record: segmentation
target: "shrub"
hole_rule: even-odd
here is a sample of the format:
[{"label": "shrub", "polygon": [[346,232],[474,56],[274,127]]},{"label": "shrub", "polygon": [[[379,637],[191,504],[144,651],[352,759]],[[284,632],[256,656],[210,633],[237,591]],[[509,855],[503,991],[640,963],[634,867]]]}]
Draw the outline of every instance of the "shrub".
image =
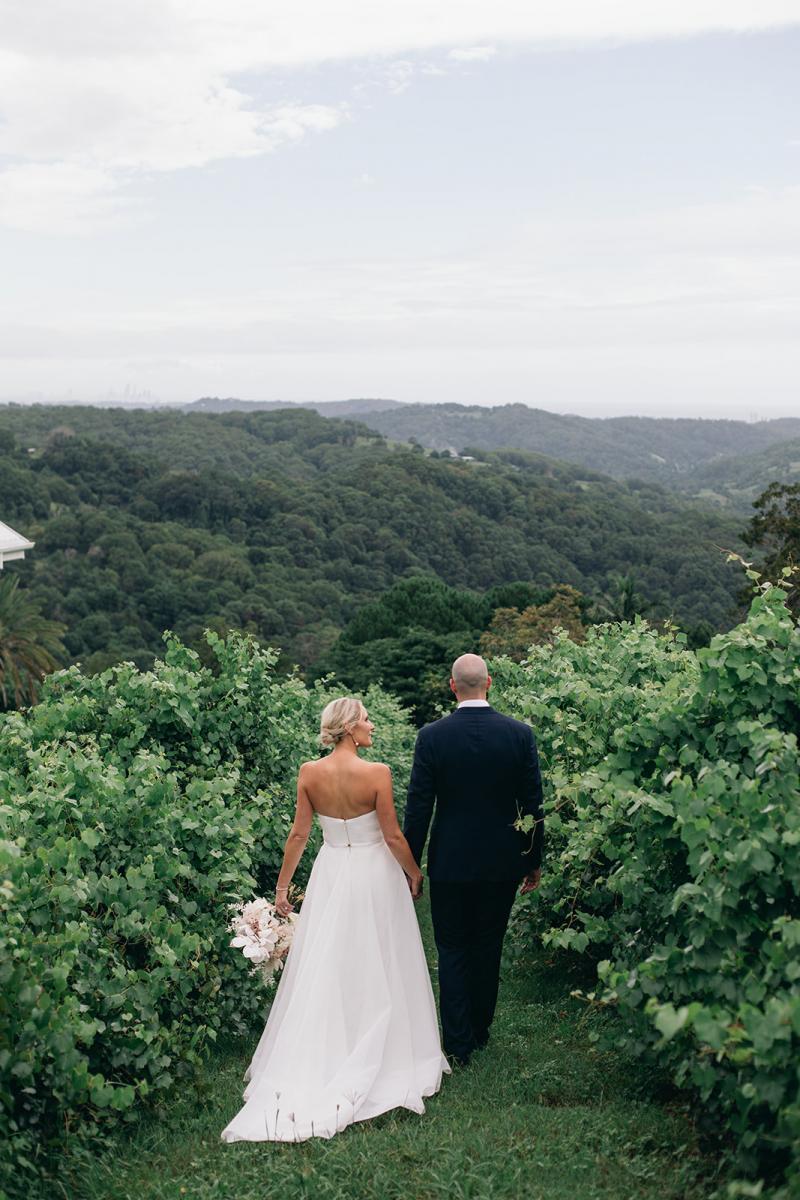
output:
[{"label": "shrub", "polygon": [[561,642],[551,651],[541,650],[519,667],[497,664],[502,691],[521,716],[533,717],[550,764],[550,848],[541,900],[529,903],[519,930],[524,938],[533,930],[547,943],[598,957],[599,985],[593,1002],[618,1005],[626,1017],[617,1030],[617,1041],[666,1065],[678,1084],[692,1087],[708,1113],[733,1132],[739,1163],[747,1171],[800,1178],[800,1161],[791,1157],[800,1143],[800,782],[800,633],[781,588],[764,585],[742,624],[694,653],[637,625],[600,629],[580,648]]}]

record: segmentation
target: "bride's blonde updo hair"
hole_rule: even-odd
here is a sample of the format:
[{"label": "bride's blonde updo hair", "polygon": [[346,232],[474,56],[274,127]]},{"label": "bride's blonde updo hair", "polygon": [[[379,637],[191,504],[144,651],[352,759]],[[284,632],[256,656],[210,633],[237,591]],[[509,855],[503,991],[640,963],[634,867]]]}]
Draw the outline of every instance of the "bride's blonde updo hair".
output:
[{"label": "bride's blonde updo hair", "polygon": [[355,697],[340,697],[329,702],[325,707],[321,715],[319,740],[322,746],[334,746],[345,736],[347,731],[346,727],[356,723],[363,718],[365,710],[361,700]]}]

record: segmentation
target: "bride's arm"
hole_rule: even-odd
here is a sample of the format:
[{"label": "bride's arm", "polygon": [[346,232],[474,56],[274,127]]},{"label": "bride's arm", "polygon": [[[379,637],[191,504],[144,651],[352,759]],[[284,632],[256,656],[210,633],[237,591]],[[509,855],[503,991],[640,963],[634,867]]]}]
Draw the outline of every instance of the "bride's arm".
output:
[{"label": "bride's arm", "polygon": [[305,763],[298,772],[296,811],[294,821],[286,841],[283,860],[277,883],[275,908],[279,915],[286,916],[294,908],[288,901],[288,888],[307,843],[313,819],[313,809],[305,788]]},{"label": "bride's arm", "polygon": [[421,895],[423,876],[412,854],[408,843],[399,826],[394,804],[391,771],[386,764],[375,764],[377,779],[376,810],[385,842],[399,864],[408,877],[412,895],[416,899]]}]

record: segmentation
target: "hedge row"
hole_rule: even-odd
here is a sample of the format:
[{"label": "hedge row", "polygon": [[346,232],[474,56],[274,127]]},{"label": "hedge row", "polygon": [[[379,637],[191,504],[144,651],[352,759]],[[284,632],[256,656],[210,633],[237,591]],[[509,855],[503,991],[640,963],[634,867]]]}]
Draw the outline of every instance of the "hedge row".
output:
[{"label": "hedge row", "polygon": [[597,627],[580,647],[562,637],[553,648],[537,648],[520,667],[503,659],[493,665],[501,703],[536,726],[550,783],[547,874],[541,893],[522,908],[515,932],[523,943],[531,937],[598,959],[598,985],[591,1002],[617,1005],[626,1018],[617,1027],[617,1042],[666,1065],[677,1084],[692,1087],[718,1125],[729,1128],[742,1174],[800,1185],[800,714],[800,631],[781,588],[763,585],[743,623],[694,653],[677,636],[657,633],[642,623]]}]

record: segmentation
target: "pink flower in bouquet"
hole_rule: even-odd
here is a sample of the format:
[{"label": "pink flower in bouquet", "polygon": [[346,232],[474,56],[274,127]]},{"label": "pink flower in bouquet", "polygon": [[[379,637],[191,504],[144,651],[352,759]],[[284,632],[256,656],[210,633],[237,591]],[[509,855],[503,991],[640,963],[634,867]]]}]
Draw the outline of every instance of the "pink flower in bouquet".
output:
[{"label": "pink flower in bouquet", "polygon": [[281,918],[277,915],[273,904],[263,898],[256,898],[249,902],[235,906],[229,927],[235,936],[229,941],[232,947],[241,948],[244,955],[261,972],[265,982],[269,982],[283,965],[292,940],[296,918],[296,914],[290,914],[288,918]]}]

